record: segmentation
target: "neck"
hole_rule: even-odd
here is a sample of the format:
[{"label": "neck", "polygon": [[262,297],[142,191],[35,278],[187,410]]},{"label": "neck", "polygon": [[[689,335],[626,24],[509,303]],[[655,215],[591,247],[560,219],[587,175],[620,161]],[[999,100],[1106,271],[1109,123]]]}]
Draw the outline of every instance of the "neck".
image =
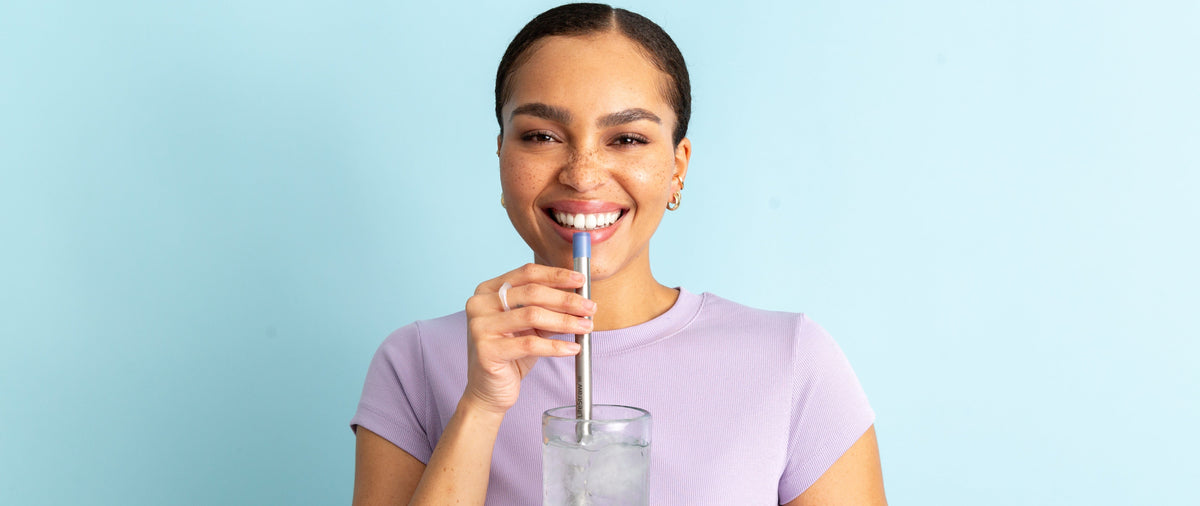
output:
[{"label": "neck", "polygon": [[592,280],[591,289],[591,297],[597,304],[597,312],[593,318],[595,331],[601,331],[625,328],[644,323],[668,311],[675,303],[679,294],[678,290],[662,285],[655,280],[650,270],[648,261],[635,262],[604,280]]}]

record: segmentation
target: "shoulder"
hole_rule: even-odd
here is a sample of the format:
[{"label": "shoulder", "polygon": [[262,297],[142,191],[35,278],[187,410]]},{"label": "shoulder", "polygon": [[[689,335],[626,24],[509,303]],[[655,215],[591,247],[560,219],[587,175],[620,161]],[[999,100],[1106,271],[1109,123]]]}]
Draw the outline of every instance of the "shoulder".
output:
[{"label": "shoulder", "polygon": [[466,329],[466,319],[464,310],[440,317],[415,321],[397,329],[386,337],[381,345],[381,349],[404,348],[423,341],[438,340],[449,334],[456,334]]},{"label": "shoulder", "polygon": [[740,333],[751,332],[783,338],[790,342],[805,341],[816,341],[832,339],[826,331],[804,313],[761,309],[738,303],[705,291],[701,296],[701,308],[694,323],[705,328],[724,328],[739,329]]},{"label": "shoulder", "polygon": [[780,360],[786,361],[797,372],[848,368],[842,351],[830,333],[805,313],[759,309],[742,304],[706,292],[701,295],[701,308],[690,328],[711,340],[736,339],[745,345],[747,340],[752,340],[756,347]]},{"label": "shoulder", "polygon": [[399,361],[406,362],[414,359],[425,360],[427,355],[437,355],[447,352],[446,348],[455,348],[455,342],[465,347],[466,318],[464,310],[441,317],[414,321],[390,333],[377,348],[376,356],[393,363]]}]

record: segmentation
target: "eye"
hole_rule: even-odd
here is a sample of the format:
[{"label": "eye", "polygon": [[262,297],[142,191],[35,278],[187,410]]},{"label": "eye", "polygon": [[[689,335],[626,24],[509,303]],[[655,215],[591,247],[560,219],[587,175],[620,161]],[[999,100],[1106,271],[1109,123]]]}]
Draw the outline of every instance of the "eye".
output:
[{"label": "eye", "polygon": [[648,143],[648,139],[640,135],[629,133],[631,134],[622,134],[616,137],[613,142],[614,145],[623,146],[634,146]]},{"label": "eye", "polygon": [[534,131],[523,134],[521,140],[534,143],[548,143],[556,140],[551,133],[544,131]]}]

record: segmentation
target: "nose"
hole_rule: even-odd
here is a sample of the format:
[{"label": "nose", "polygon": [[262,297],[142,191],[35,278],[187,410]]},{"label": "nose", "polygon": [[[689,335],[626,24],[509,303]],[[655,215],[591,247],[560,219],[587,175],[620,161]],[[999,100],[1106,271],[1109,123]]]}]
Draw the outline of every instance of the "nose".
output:
[{"label": "nose", "polygon": [[608,170],[605,161],[598,149],[577,149],[572,151],[565,165],[559,173],[558,180],[561,184],[568,186],[580,193],[585,193],[603,186],[608,178]]}]

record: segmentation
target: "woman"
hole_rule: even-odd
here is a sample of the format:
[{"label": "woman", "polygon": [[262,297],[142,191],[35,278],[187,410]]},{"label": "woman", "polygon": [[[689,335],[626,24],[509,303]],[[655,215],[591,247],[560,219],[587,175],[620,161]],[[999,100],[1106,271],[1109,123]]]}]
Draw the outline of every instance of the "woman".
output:
[{"label": "woman", "polygon": [[[828,334],[802,315],[750,309],[709,294],[698,295],[659,284],[651,273],[648,244],[666,210],[680,207],[692,147],[685,134],[690,113],[690,85],[682,56],[662,28],[635,13],[596,4],[571,4],[540,14],[515,37],[500,63],[495,86],[502,202],[514,227],[534,253],[535,262],[481,283],[461,313],[408,325],[387,338],[373,359],[353,426],[357,435],[355,504],[540,504],[540,414],[548,408],[573,404],[573,334],[592,331],[595,402],[639,406],[654,414],[651,504],[885,504],[872,413],[850,367]],[[572,293],[584,280],[572,271],[571,235],[583,229],[592,234],[592,302]]]}]

